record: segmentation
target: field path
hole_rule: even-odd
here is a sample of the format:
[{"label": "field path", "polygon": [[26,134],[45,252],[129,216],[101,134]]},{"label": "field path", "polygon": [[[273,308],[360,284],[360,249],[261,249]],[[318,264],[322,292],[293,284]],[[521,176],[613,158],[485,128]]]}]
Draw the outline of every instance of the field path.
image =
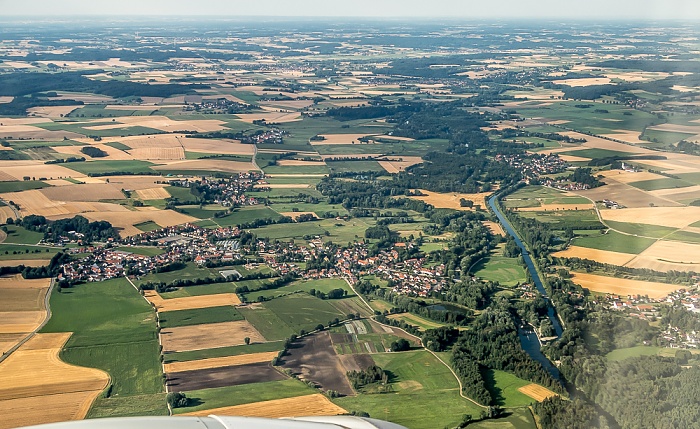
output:
[{"label": "field path", "polygon": [[11,355],[15,351],[21,346],[31,339],[34,335],[46,325],[51,317],[50,300],[51,294],[53,289],[55,285],[55,279],[51,277],[51,282],[46,294],[44,298],[44,305],[46,312],[44,320],[31,332],[15,345],[11,348],[5,353],[0,356],[0,364]]},{"label": "field path", "polygon": [[[444,361],[434,352],[424,347],[423,343],[421,338],[409,333],[403,329],[384,324],[372,318],[373,321],[383,326],[386,326],[393,329],[398,329],[417,340],[420,345],[446,367],[447,367],[456,379],[459,386],[459,393],[461,397],[471,402],[481,408],[486,409],[489,408],[464,395],[463,390],[463,385],[461,380],[449,364]],[[355,295],[357,295],[373,314],[374,310],[368,303],[361,294],[356,291],[350,281],[346,277],[344,279]]]}]

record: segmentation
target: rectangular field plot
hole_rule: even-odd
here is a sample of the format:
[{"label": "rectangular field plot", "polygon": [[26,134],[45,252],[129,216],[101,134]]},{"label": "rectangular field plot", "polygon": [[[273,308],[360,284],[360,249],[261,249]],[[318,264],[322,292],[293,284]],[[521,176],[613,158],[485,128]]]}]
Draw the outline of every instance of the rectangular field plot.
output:
[{"label": "rectangular field plot", "polygon": [[275,351],[270,352],[252,353],[233,356],[217,357],[183,362],[169,363],[164,365],[165,372],[170,373],[199,370],[233,366],[238,365],[244,365],[262,363],[270,363],[279,353]]},{"label": "rectangular field plot", "polygon": [[577,246],[610,251],[621,253],[626,253],[637,254],[643,251],[654,243],[654,239],[633,236],[621,234],[614,231],[609,231],[605,234],[601,234],[587,237],[576,238],[572,243]]},{"label": "rectangular field plot", "polygon": [[288,378],[283,380],[224,387],[198,390],[187,392],[187,396],[193,400],[189,406],[173,410],[175,414],[192,413],[200,411],[206,411],[223,407],[239,405],[306,395],[316,393],[316,391],[300,381],[292,378]]},{"label": "rectangular field plot", "polygon": [[233,322],[215,323],[211,324],[179,327],[166,329],[161,330],[161,338],[164,352],[177,352],[240,345],[245,344],[244,340],[247,336],[253,342],[261,342],[266,340],[248,321],[235,321]]},{"label": "rectangular field plot", "polygon": [[651,298],[661,298],[674,291],[682,286],[663,283],[634,280],[602,276],[584,273],[573,273],[573,282],[580,285],[585,288],[595,292],[624,295],[647,295]]},{"label": "rectangular field plot", "polygon": [[283,340],[295,333],[299,333],[294,331],[285,323],[272,311],[262,304],[251,304],[244,307],[239,307],[238,309],[248,322],[252,324],[266,339],[272,341]]},{"label": "rectangular field plot", "polygon": [[165,353],[165,364],[180,362],[184,362],[196,360],[202,360],[223,357],[228,357],[252,354],[257,354],[269,352],[273,352],[277,353],[283,349],[283,343],[280,341],[270,341],[272,342],[252,343],[248,345],[244,345],[225,347],[197,350],[185,352],[177,352]]},{"label": "rectangular field plot", "polygon": [[213,368],[171,373],[167,374],[166,384],[171,391],[186,391],[231,386],[263,382],[285,380],[287,376],[273,368],[269,362]]},{"label": "rectangular field plot", "polygon": [[304,294],[295,294],[284,297],[277,298],[265,303],[265,307],[273,312],[288,326],[295,332],[302,330],[311,331],[319,324],[326,324],[336,318],[343,319],[347,316],[338,311],[328,300],[323,300]]},{"label": "rectangular field plot", "polygon": [[197,412],[185,414],[203,416],[213,414],[229,415],[253,417],[260,417],[275,418],[290,417],[298,415],[311,416],[329,416],[343,414],[347,414],[346,410],[332,403],[326,396],[317,393],[311,395],[266,401]]},{"label": "rectangular field plot", "polygon": [[243,320],[243,316],[232,306],[222,306],[218,307],[212,307],[201,309],[184,310],[163,312],[158,313],[161,326],[165,328],[213,323],[227,322],[230,321]]}]

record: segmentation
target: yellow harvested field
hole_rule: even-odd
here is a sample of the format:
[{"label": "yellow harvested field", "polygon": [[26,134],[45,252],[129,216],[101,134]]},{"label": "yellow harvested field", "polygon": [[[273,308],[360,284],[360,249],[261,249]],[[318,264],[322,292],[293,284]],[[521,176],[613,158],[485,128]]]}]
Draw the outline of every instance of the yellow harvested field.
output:
[{"label": "yellow harvested field", "polygon": [[680,188],[672,188],[655,190],[649,192],[656,196],[665,197],[669,197],[673,198],[676,195],[681,194],[696,195],[700,195],[700,185],[693,186]]},{"label": "yellow harvested field", "polygon": [[[84,137],[82,134],[66,131],[58,130],[54,131],[46,130],[42,128],[31,125],[12,125],[0,124],[0,138],[23,139],[61,141],[64,137],[70,139]],[[52,122],[45,118],[43,122]]]},{"label": "yellow harvested field", "polygon": [[201,159],[197,160],[189,160],[168,162],[167,164],[151,167],[155,170],[177,170],[200,171],[209,171],[230,172],[234,173],[239,172],[245,172],[253,170],[257,170],[251,162],[245,162],[209,159]]},{"label": "yellow harvested field", "polygon": [[8,429],[26,426],[53,423],[64,422],[70,420],[81,420],[85,418],[93,402],[101,394],[99,390],[38,396],[0,401],[0,413],[3,417],[0,421],[0,429]]},{"label": "yellow harvested field", "polygon": [[138,197],[143,200],[155,200],[168,198],[171,196],[168,191],[161,187],[156,187],[154,188],[149,188],[140,190],[136,190]]},{"label": "yellow harvested field", "polygon": [[189,131],[208,132],[226,130],[225,121],[215,120],[193,120],[177,121],[164,116],[127,116],[114,118],[116,122],[130,126],[137,126],[151,128],[167,132]]},{"label": "yellow harvested field", "polygon": [[423,161],[421,157],[414,157],[406,156],[408,157],[394,158],[396,159],[379,160],[378,162],[382,168],[383,168],[389,173],[397,173],[403,171],[408,168],[414,165],[422,163]]},{"label": "yellow harvested field", "polygon": [[3,354],[7,352],[27,335],[24,333],[20,333],[4,334],[0,333],[0,354]]},{"label": "yellow harvested field", "polygon": [[22,181],[24,177],[29,176],[39,178],[53,179],[66,178],[66,177],[79,178],[85,177],[85,175],[64,167],[54,164],[46,164],[42,161],[28,161],[2,161],[2,173],[0,180],[5,181],[12,180]]},{"label": "yellow harvested field", "polygon": [[135,159],[142,160],[185,160],[185,151],[180,147],[173,147],[171,148],[142,148],[132,149],[128,151],[128,154]]},{"label": "yellow harvested field", "polygon": [[248,155],[253,155],[255,151],[255,146],[251,144],[243,144],[236,140],[224,139],[220,140],[214,139],[190,138],[179,137],[178,140],[186,151],[217,154]]},{"label": "yellow harvested field", "polygon": [[261,102],[260,104],[264,106],[274,107],[278,107],[292,109],[303,109],[310,106],[314,104],[313,100],[280,100],[282,101],[277,101]]},{"label": "yellow harvested field", "polygon": [[249,123],[253,123],[253,121],[262,120],[264,119],[267,122],[285,123],[286,122],[301,121],[301,113],[297,112],[266,112],[263,113],[237,114],[236,116],[243,122]]},{"label": "yellow harvested field", "polygon": [[553,84],[562,85],[567,85],[573,87],[580,87],[598,85],[603,85],[611,83],[611,79],[606,77],[600,77],[598,78],[584,78],[572,79],[556,80],[552,81]]},{"label": "yellow harvested field", "polygon": [[10,259],[8,260],[0,260],[0,267],[14,266],[21,265],[32,267],[47,266],[51,261],[47,259]]},{"label": "yellow harvested field", "polygon": [[[122,229],[119,232],[122,237],[130,236],[139,234],[144,232],[133,226],[145,222],[152,221],[163,227],[173,226],[197,221],[197,218],[169,210],[157,210],[135,211],[124,210],[126,211],[99,211],[82,213],[82,215],[92,221],[104,220],[110,222],[115,228]],[[103,203],[93,203],[97,205]]]},{"label": "yellow harvested field", "polygon": [[640,133],[636,131],[615,129],[615,133],[609,134],[605,134],[602,136],[630,143],[638,144],[641,143],[649,143],[649,142],[639,139]]},{"label": "yellow harvested field", "polygon": [[156,308],[159,312],[176,311],[181,310],[205,308],[215,307],[229,305],[237,305],[241,304],[239,297],[234,293],[230,293],[206,295],[167,299],[163,299],[156,291],[145,291],[145,296]]},{"label": "yellow harvested field", "polygon": [[464,199],[473,201],[474,205],[479,205],[484,209],[486,206],[485,199],[491,194],[487,193],[472,194],[452,193],[439,193],[420,189],[420,192],[425,195],[421,196],[410,196],[409,198],[420,200],[437,208],[449,208],[459,210],[471,210],[460,206],[460,199],[464,198]]},{"label": "yellow harvested field", "polygon": [[561,155],[560,153],[559,157],[564,161],[569,162],[583,162],[590,161],[590,158],[581,157],[577,156],[569,155]]},{"label": "yellow harvested field", "polygon": [[31,332],[44,320],[46,313],[44,310],[36,310],[34,311],[26,311],[0,312],[0,334],[25,333]]},{"label": "yellow harvested field", "polygon": [[164,187],[168,186],[171,179],[155,176],[105,176],[98,178],[92,178],[80,179],[92,184],[92,180],[96,183],[106,183],[107,180],[111,184],[116,186],[120,189],[138,190],[147,189],[158,187]]},{"label": "yellow harvested field", "polygon": [[623,222],[628,222],[663,226],[677,228],[682,228],[700,220],[700,207],[689,206],[685,207],[649,207],[629,208],[618,210],[602,210],[600,213],[604,220]]},{"label": "yellow harvested field", "polygon": [[70,105],[68,106],[45,106],[33,107],[28,109],[28,113],[35,116],[51,118],[61,118],[67,115],[78,108],[83,106]]},{"label": "yellow harvested field", "polygon": [[54,201],[71,201],[94,202],[107,199],[121,199],[125,197],[117,185],[106,184],[74,184],[63,186],[45,188],[38,191],[47,198]]},{"label": "yellow harvested field", "polygon": [[315,218],[317,218],[317,215],[313,212],[280,212],[279,214],[283,216],[287,216],[290,217],[295,220],[299,217],[303,215],[311,215]]},{"label": "yellow harvested field", "polygon": [[641,172],[633,172],[618,170],[611,170],[607,171],[599,172],[598,174],[603,176],[617,181],[623,183],[629,183],[641,181],[652,180],[664,179],[665,177],[661,175],[645,171]]},{"label": "yellow harvested field", "polygon": [[119,105],[111,104],[105,106],[105,109],[110,110],[114,110],[137,111],[151,111],[159,109],[157,106],[149,105]]},{"label": "yellow harvested field", "polygon": [[653,130],[670,132],[683,133],[693,134],[695,135],[700,134],[700,125],[694,126],[687,125],[669,124],[662,124],[648,127],[648,129]]},{"label": "yellow harvested field", "polygon": [[[81,213],[96,212],[113,212],[128,213],[128,209],[117,204],[110,203],[88,202],[68,202],[50,199],[40,190],[31,190],[6,194],[0,194],[0,198],[12,200],[20,206],[20,212],[23,216],[33,214],[45,216],[65,217]],[[66,187],[54,188],[60,190]],[[88,186],[86,185],[75,185],[78,186]]]},{"label": "yellow harvested field", "polygon": [[287,159],[277,160],[277,165],[282,166],[326,166],[325,162],[321,161],[307,161]]},{"label": "yellow harvested field", "polygon": [[535,383],[518,388],[518,391],[534,399],[539,402],[550,397],[557,396],[557,394],[546,388]]},{"label": "yellow harvested field", "polygon": [[500,223],[489,221],[482,221],[482,224],[491,231],[494,235],[498,235],[505,236],[505,232],[500,224]]},{"label": "yellow harvested field", "polygon": [[641,253],[636,258],[629,262],[626,266],[634,268],[648,268],[654,270],[667,272],[671,270],[680,271],[691,271],[700,272],[700,245],[696,244],[677,242],[673,241],[659,240]]},{"label": "yellow harvested field", "polygon": [[516,211],[557,211],[580,210],[586,210],[593,209],[594,207],[593,203],[583,203],[579,204],[542,204],[537,207],[525,207],[513,209]]},{"label": "yellow harvested field", "polygon": [[219,415],[276,418],[302,416],[328,416],[346,414],[346,410],[334,404],[325,396],[321,394],[312,394],[304,396],[259,402],[248,404],[199,411],[191,413],[180,414],[183,416],[198,416]]},{"label": "yellow harvested field", "polygon": [[565,250],[553,253],[551,256],[567,258],[578,258],[591,260],[614,265],[623,266],[638,255],[625,253],[608,251],[576,246],[570,246]]},{"label": "yellow harvested field", "polygon": [[0,224],[4,224],[6,223],[8,218],[10,218],[14,219],[16,216],[13,210],[8,206],[3,206],[1,207],[0,208]]},{"label": "yellow harvested field", "polygon": [[606,293],[620,295],[647,295],[651,298],[662,298],[683,286],[678,285],[625,279],[584,273],[572,272],[573,282],[591,291],[602,293]]},{"label": "yellow harvested field", "polygon": [[322,137],[325,137],[325,140],[311,141],[310,142],[311,145],[340,145],[361,144],[366,144],[359,141],[359,139],[365,137],[369,137],[372,135],[364,134],[323,134]]},{"label": "yellow harvested field", "polygon": [[105,387],[109,381],[109,376],[101,370],[70,365],[60,360],[58,354],[72,333],[53,333],[51,334],[36,334],[0,364],[0,410],[3,414],[0,427],[12,427],[7,422],[17,422],[21,425],[43,423],[69,419],[80,419],[84,418],[92,402]]},{"label": "yellow harvested field", "polygon": [[0,96],[0,104],[10,103],[14,100],[14,96]]},{"label": "yellow harvested field", "polygon": [[245,337],[250,338],[251,342],[263,342],[267,340],[248,322],[244,321],[238,321],[169,328],[161,330],[161,340],[164,352],[177,352],[224,347],[241,345],[245,344]]},{"label": "yellow harvested field", "polygon": [[231,366],[242,365],[265,362],[271,362],[273,358],[278,356],[279,352],[265,352],[261,353],[256,353],[234,356],[230,356],[204,359],[191,361],[179,362],[164,364],[164,369],[166,373],[189,371],[203,369],[207,369]]}]

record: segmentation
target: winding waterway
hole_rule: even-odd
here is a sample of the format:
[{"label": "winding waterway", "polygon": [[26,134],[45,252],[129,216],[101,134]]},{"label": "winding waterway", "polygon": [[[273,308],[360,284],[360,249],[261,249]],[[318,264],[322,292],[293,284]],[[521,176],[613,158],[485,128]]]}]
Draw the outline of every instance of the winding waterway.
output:
[{"label": "winding waterway", "polygon": [[[563,329],[554,311],[554,309],[548,297],[538,272],[530,255],[525,246],[506,217],[505,217],[496,203],[497,196],[495,195],[488,199],[488,204],[496,215],[506,232],[513,237],[520,250],[531,277],[536,287],[548,303],[548,315],[558,338],[562,335]],[[543,366],[555,379],[560,380],[559,370],[548,360],[541,351],[541,344],[539,339],[533,330],[529,328],[519,328],[518,332],[522,347],[529,355]]]}]

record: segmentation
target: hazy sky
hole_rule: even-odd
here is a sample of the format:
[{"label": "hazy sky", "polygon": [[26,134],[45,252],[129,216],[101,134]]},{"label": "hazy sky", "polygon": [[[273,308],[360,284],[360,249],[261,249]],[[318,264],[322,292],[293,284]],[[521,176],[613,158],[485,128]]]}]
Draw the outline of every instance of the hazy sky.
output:
[{"label": "hazy sky", "polygon": [[700,1],[695,0],[476,0],[254,0],[25,0],[0,0],[0,16],[22,15],[33,16],[62,15],[152,15],[216,16],[220,17],[267,16],[389,17],[444,17],[481,19],[486,18],[524,18],[613,19],[700,19]]}]

